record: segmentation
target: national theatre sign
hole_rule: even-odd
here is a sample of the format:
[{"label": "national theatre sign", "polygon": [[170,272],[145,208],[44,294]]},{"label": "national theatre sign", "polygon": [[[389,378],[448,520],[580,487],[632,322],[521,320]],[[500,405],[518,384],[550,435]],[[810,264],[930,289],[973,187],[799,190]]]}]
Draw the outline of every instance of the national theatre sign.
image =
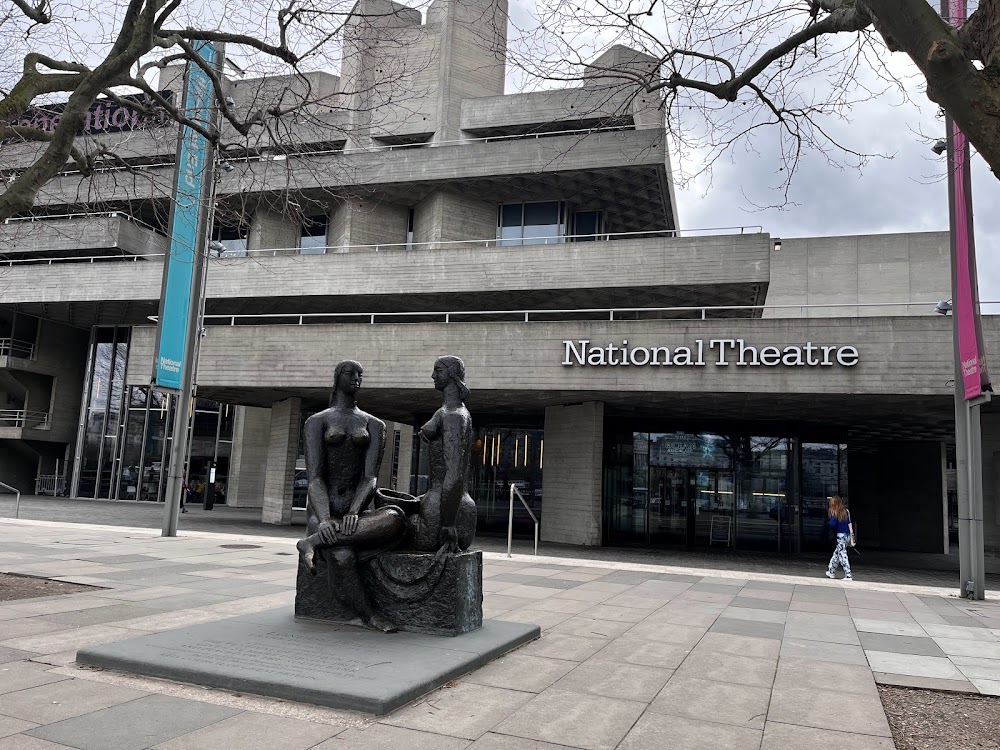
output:
[{"label": "national theatre sign", "polygon": [[630,346],[627,339],[620,344],[592,345],[591,340],[563,340],[565,350],[562,366],[681,366],[702,367],[706,366],[769,367],[783,366],[792,367],[852,367],[858,364],[860,356],[855,346],[815,344],[810,341],[800,345],[776,346],[752,346],[743,339],[696,339],[691,346],[657,347]]}]

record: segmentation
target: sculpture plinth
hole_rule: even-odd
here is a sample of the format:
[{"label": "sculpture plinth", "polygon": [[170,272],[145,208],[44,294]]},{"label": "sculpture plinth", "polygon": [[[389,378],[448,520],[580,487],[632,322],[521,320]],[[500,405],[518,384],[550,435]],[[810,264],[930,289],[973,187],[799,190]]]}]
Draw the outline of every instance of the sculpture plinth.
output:
[{"label": "sculpture plinth", "polygon": [[[359,573],[370,603],[375,612],[396,625],[400,630],[451,636],[470,632],[482,626],[482,552],[477,550],[443,555],[412,552],[386,552],[359,563]],[[328,565],[325,556],[320,555],[314,576],[300,560],[298,572],[295,612],[296,617],[350,624],[363,624],[356,613],[348,609],[329,593],[337,588],[336,569]]]}]

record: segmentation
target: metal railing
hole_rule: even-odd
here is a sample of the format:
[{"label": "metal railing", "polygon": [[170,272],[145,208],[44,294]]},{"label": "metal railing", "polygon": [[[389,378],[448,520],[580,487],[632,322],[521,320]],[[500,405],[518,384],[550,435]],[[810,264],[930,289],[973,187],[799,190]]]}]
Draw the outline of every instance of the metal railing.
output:
[{"label": "metal railing", "polygon": [[32,342],[10,338],[0,338],[0,356],[11,356],[29,359],[33,358],[34,354],[35,346]]},{"label": "metal railing", "polygon": [[35,481],[35,495],[61,496],[65,494],[66,480],[65,476],[59,474],[39,475]]},{"label": "metal railing", "polygon": [[131,254],[121,254],[114,255],[81,256],[38,257],[34,258],[15,258],[0,259],[0,267],[5,266],[10,267],[24,265],[36,265],[71,264],[103,262],[127,262],[144,261],[155,258],[161,260],[167,253]]},{"label": "metal railing", "polygon": [[[642,318],[625,316],[658,315],[656,319],[669,320],[750,319],[760,317],[755,315],[729,316],[716,313],[730,312],[798,310],[801,316],[806,310],[859,308],[912,308],[931,313],[938,301],[917,302],[853,303],[658,307],[482,310],[364,312],[225,314],[209,314],[204,316],[205,324],[235,326],[239,323],[247,325],[301,325],[342,322],[353,323],[361,321],[373,325],[380,323],[399,323],[408,319],[421,319],[412,322],[456,323],[478,318],[501,318],[503,322],[557,322],[557,318],[564,320],[580,319],[572,316],[586,315],[589,320],[607,320],[613,322],[625,322]],[[994,301],[981,301],[980,305],[999,305]],[[148,321],[157,322],[157,316],[147,316]]]},{"label": "metal railing", "polygon": [[15,507],[14,518],[18,518],[19,513],[19,509],[20,491],[13,487],[2,482],[0,482],[0,488],[3,488],[15,493]]},{"label": "metal railing", "polygon": [[61,214],[37,215],[18,217],[9,217],[4,220],[4,225],[24,222],[31,223],[42,222],[52,220],[82,219],[91,218],[120,218],[152,231],[157,231],[152,225],[135,218],[126,213],[115,211],[105,212],[81,212]]},{"label": "metal railing", "polygon": [[[209,257],[212,262],[251,257],[302,257],[347,254],[359,252],[406,252],[425,248],[436,249],[458,248],[463,246],[471,248],[524,247],[561,245],[595,241],[599,242],[638,239],[701,237],[763,234],[762,225],[747,225],[685,229],[673,229],[574,235],[557,235],[519,239],[497,238],[416,242],[344,245],[309,248],[310,252],[302,252],[301,248],[273,248],[239,251],[225,251]],[[66,256],[39,258],[12,258],[0,260],[0,265],[10,266],[24,264],[84,263],[134,261],[165,257],[166,253],[123,254],[87,256]]]},{"label": "metal railing", "polygon": [[514,512],[514,502],[515,496],[517,497],[534,522],[534,553],[537,557],[538,552],[539,534],[539,521],[515,485],[511,483],[510,488],[508,535],[507,556],[512,557],[513,524]]},{"label": "metal railing", "polygon": [[[374,153],[414,149],[425,149],[443,146],[466,145],[472,143],[487,143],[497,141],[532,140],[562,136],[579,136],[610,132],[640,132],[659,128],[637,128],[633,126],[618,125],[598,128],[574,129],[523,134],[498,135],[440,141],[425,141],[405,144],[377,145],[367,147],[320,149],[285,150],[280,146],[263,148],[261,153],[219,160],[226,163],[246,163],[266,161],[284,161],[291,158],[338,155],[349,155],[359,153]],[[125,165],[98,165],[94,171],[100,172],[133,171],[164,167],[173,167],[173,160],[163,159],[145,164]],[[80,174],[79,169],[61,170],[60,175]]]},{"label": "metal railing", "polygon": [[14,427],[44,429],[48,429],[50,425],[50,413],[42,411],[14,410],[0,410],[0,427]]}]

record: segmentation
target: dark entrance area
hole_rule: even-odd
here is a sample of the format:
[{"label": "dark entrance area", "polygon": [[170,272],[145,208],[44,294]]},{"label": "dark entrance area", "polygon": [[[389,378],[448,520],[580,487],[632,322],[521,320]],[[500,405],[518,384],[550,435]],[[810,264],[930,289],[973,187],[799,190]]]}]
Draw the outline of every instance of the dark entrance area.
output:
[{"label": "dark entrance area", "polygon": [[814,443],[791,431],[713,426],[713,432],[664,424],[659,431],[637,431],[628,423],[612,423],[605,436],[604,499],[605,542],[610,545],[638,545],[660,547],[708,547],[795,553],[824,550],[829,546],[824,534],[828,496],[847,493],[847,444],[836,439]]}]

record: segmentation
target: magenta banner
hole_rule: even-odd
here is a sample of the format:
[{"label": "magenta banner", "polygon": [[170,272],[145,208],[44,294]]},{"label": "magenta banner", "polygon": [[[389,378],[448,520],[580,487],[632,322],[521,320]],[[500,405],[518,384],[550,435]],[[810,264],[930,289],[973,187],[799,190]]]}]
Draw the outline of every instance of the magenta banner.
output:
[{"label": "magenta banner", "polygon": [[[958,346],[965,400],[973,399],[992,389],[987,369],[981,322],[971,200],[970,150],[966,137],[949,116],[947,121],[951,137],[949,195],[951,202],[951,221],[952,245],[956,258],[955,298],[953,302],[953,313],[957,318]],[[965,24],[967,13],[966,0],[947,0],[947,18],[956,28]]]},{"label": "magenta banner", "polygon": [[974,240],[972,229],[972,208],[970,201],[969,147],[964,135],[955,123],[951,121],[953,150],[953,166],[950,189],[953,201],[952,232],[956,258],[957,274],[954,305],[954,313],[958,319],[959,352],[965,399],[974,399],[986,391],[992,391],[986,364],[985,350],[982,333]]}]

